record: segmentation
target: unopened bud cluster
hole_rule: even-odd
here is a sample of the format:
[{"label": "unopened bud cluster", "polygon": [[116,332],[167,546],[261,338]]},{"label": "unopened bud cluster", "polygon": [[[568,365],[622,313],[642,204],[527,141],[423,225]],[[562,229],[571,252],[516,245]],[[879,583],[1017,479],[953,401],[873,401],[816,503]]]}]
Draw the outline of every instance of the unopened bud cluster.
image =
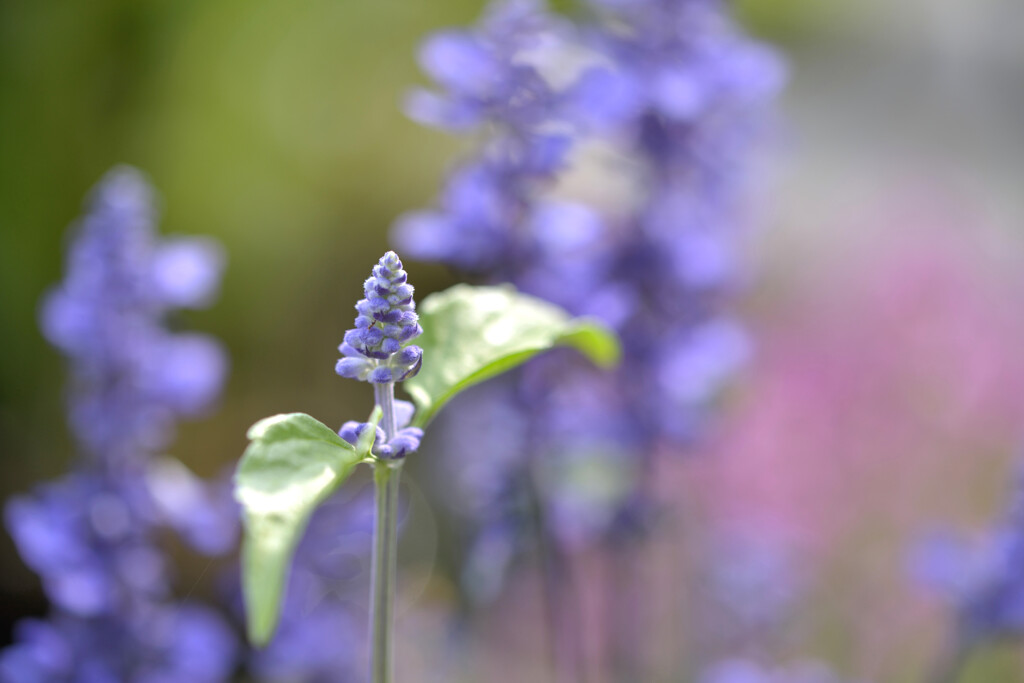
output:
[{"label": "unopened bud cluster", "polygon": [[348,330],[339,349],[345,357],[337,362],[336,371],[340,376],[380,384],[402,381],[414,376],[420,369],[423,351],[418,346],[405,344],[422,333],[413,299],[413,288],[407,281],[407,275],[397,254],[390,250],[380,260],[364,284],[364,297],[356,305],[355,329]]},{"label": "unopened bud cluster", "polygon": [[[391,460],[397,460],[417,451],[424,432],[419,428],[407,426],[413,412],[412,405],[404,401],[396,401],[399,430],[391,440],[387,440],[383,429],[378,426],[375,427],[375,438],[371,450],[372,454],[382,459]],[[345,440],[354,446],[367,428],[371,428],[371,424],[349,421],[342,425],[338,433]]]}]

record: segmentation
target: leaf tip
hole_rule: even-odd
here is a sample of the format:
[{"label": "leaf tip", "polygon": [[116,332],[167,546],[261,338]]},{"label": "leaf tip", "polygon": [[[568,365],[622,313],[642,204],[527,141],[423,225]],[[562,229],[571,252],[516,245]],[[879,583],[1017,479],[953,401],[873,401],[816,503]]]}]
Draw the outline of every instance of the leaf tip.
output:
[{"label": "leaf tip", "polygon": [[383,416],[383,411],[380,405],[375,405],[375,406],[368,420],[369,423],[375,426],[378,425]]},{"label": "leaf tip", "polygon": [[618,335],[602,321],[591,318],[580,318],[574,320],[570,328],[560,336],[560,343],[574,347],[589,358],[594,364],[603,369],[611,369],[619,364],[622,354],[621,344]]},{"label": "leaf tip", "polygon": [[247,632],[249,642],[255,649],[263,649],[268,645],[271,637],[271,632],[264,628],[253,624],[249,624]]},{"label": "leaf tip", "polygon": [[247,636],[250,643],[257,648],[263,648],[269,643],[276,629],[280,614],[281,586],[284,578],[272,570],[271,559],[265,556],[251,538],[244,538],[242,548],[242,582]]}]

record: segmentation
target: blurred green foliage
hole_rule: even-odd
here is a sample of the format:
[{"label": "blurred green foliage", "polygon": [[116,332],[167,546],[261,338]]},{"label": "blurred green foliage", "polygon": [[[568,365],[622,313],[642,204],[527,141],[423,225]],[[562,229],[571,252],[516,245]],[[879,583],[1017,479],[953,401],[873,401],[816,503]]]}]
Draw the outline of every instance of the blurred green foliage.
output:
[{"label": "blurred green foliage", "polygon": [[[386,246],[386,229],[397,213],[429,200],[452,151],[452,141],[405,121],[398,105],[404,89],[419,79],[414,59],[416,42],[431,28],[472,19],[478,8],[470,2],[411,4],[394,1],[215,2],[102,0],[95,2],[11,2],[0,5],[0,124],[4,132],[0,164],[0,323],[5,353],[0,364],[0,451],[6,475],[2,495],[61,469],[71,449],[63,430],[43,427],[63,420],[60,393],[64,377],[59,359],[37,332],[36,305],[43,290],[61,277],[64,231],[79,212],[84,194],[109,166],[126,161],[148,172],[164,199],[163,232],[213,234],[225,243],[230,259],[221,299],[211,311],[191,315],[186,325],[216,334],[229,345],[235,366],[223,414],[200,440],[183,439],[178,449],[195,467],[208,471],[235,458],[250,417],[288,407],[341,416],[350,391],[331,372],[337,345],[366,269]],[[416,280],[428,289],[446,279],[440,271],[423,268]],[[199,442],[225,448],[198,459],[187,451]]]},{"label": "blurred green foliage", "polygon": [[[3,350],[0,358],[0,501],[62,471],[75,452],[63,418],[64,364],[38,331],[36,308],[43,291],[61,278],[66,230],[80,212],[84,195],[110,166],[128,162],[147,172],[163,198],[162,232],[214,235],[226,245],[230,260],[220,299],[211,310],[193,313],[174,323],[216,335],[229,347],[234,369],[220,409],[209,419],[183,426],[173,451],[203,475],[216,474],[236,461],[244,446],[244,430],[256,417],[284,410],[301,410],[338,419],[365,411],[366,396],[333,374],[336,350],[369,267],[386,248],[388,226],[398,213],[429,201],[456,150],[454,140],[406,121],[399,107],[404,90],[421,79],[415,61],[416,44],[428,30],[473,20],[480,6],[464,0],[432,3],[338,0],[160,0],[14,1],[0,3],[0,325]],[[34,583],[3,534],[0,589]],[[416,266],[416,284],[425,292],[451,282],[442,268]]]}]

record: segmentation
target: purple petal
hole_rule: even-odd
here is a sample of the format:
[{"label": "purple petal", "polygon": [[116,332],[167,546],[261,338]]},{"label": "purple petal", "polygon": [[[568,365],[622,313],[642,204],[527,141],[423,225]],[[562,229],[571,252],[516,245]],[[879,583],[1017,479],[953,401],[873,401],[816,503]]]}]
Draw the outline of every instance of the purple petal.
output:
[{"label": "purple petal", "polygon": [[152,268],[153,287],[158,298],[168,306],[197,308],[209,305],[217,292],[225,259],[224,250],[216,241],[206,238],[179,238],[166,241],[154,254]]},{"label": "purple petal", "polygon": [[440,84],[456,93],[479,97],[491,91],[500,80],[501,72],[500,65],[483,45],[471,35],[461,32],[441,32],[427,39],[420,49],[419,60],[424,70]]}]

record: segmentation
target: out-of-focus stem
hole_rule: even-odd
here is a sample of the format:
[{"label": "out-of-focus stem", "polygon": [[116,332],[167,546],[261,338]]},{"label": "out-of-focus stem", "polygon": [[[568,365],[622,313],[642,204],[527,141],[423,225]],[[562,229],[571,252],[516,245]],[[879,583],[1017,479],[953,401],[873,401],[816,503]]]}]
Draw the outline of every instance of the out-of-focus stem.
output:
[{"label": "out-of-focus stem", "polygon": [[[524,489],[528,492],[537,549],[541,566],[542,596],[547,627],[546,639],[553,683],[582,683],[582,648],[579,637],[580,627],[573,592],[565,590],[569,583],[567,560],[550,533],[537,485],[532,477],[526,476]],[[568,614],[563,614],[563,608],[567,608]]]},{"label": "out-of-focus stem", "polygon": [[547,654],[553,683],[561,683],[560,633],[557,600],[559,592],[558,572],[550,545],[546,538],[542,518],[534,495],[530,495],[533,506],[533,515],[534,529],[541,570],[540,580],[545,620],[546,632],[543,639],[547,647]]},{"label": "out-of-focus stem", "polygon": [[[374,465],[376,509],[373,545],[370,626],[371,637],[370,676],[371,683],[391,683],[392,677],[394,607],[396,588],[397,527],[399,485],[401,470],[401,461],[394,462],[378,461]],[[375,384],[375,398],[383,413],[381,426],[388,441],[395,435],[396,429],[394,406],[394,384]]]},{"label": "out-of-focus stem", "polygon": [[969,656],[973,650],[973,642],[958,632],[952,636],[934,664],[926,679],[926,683],[955,683],[960,678]]}]

